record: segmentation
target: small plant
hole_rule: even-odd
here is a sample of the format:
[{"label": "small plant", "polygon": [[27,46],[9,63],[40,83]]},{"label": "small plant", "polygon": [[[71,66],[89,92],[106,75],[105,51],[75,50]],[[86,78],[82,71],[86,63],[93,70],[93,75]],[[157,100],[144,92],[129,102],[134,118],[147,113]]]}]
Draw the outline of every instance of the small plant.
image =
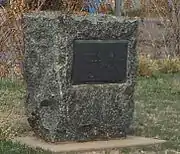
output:
[{"label": "small plant", "polygon": [[168,57],[163,59],[156,59],[152,60],[150,57],[144,56],[140,56],[139,59],[139,65],[138,74],[139,76],[150,77],[158,73],[166,73],[164,74],[171,73],[176,73],[180,72],[180,58],[172,58]]},{"label": "small plant", "polygon": [[140,56],[139,59],[139,64],[138,75],[140,76],[151,77],[153,73],[153,70],[151,66],[150,59],[149,58],[144,56]]},{"label": "small plant", "polygon": [[180,72],[180,58],[168,58],[160,60],[157,62],[159,66],[159,71],[163,73],[175,73]]}]

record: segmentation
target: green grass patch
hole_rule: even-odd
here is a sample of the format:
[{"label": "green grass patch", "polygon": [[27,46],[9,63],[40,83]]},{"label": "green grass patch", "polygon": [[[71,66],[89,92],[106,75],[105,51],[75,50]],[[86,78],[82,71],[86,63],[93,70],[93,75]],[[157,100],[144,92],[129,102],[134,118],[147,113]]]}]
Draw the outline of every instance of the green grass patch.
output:
[{"label": "green grass patch", "polygon": [[1,80],[0,78],[0,90],[20,90],[20,91],[24,90],[24,86],[23,81],[17,80],[13,81],[9,79],[2,78]]},{"label": "green grass patch", "polygon": [[179,73],[177,74],[161,75],[151,78],[143,79],[145,78],[140,78],[137,86],[135,95],[136,97],[136,114],[135,119],[137,127],[136,134],[138,135],[150,137],[154,137],[167,140],[169,141],[166,145],[166,149],[171,149],[180,151],[180,125],[179,121],[180,117],[180,75]]},{"label": "green grass patch", "polygon": [[20,106],[23,107],[20,105],[24,105],[21,102],[23,99],[25,95],[25,90],[24,85],[22,81],[12,81],[9,79],[0,79],[0,103],[1,101],[0,107],[0,111],[2,111],[4,109],[8,109],[12,107],[14,107],[18,109],[19,108],[20,110]]},{"label": "green grass patch", "polygon": [[27,147],[25,145],[21,145],[17,143],[14,143],[10,141],[0,141],[0,154],[50,154],[52,153],[43,151],[40,149],[35,150]]}]

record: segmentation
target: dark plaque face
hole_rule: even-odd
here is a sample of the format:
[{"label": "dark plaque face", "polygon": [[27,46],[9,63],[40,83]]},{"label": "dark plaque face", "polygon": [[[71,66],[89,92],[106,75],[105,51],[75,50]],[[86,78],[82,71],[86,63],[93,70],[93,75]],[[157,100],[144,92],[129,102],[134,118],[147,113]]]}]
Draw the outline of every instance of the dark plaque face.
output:
[{"label": "dark plaque face", "polygon": [[85,84],[112,83],[118,83],[125,82],[126,78],[127,64],[128,42],[129,41],[123,40],[75,40],[74,43],[74,55],[73,59],[72,76],[72,81],[74,85],[79,84]]}]

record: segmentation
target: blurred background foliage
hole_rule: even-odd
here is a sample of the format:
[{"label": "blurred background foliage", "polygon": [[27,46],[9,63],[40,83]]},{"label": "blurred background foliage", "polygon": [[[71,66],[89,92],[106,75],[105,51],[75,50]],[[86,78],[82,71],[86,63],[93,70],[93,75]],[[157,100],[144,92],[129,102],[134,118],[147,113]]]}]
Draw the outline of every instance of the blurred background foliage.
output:
[{"label": "blurred background foliage", "polygon": [[[144,21],[140,25],[139,33],[140,33],[138,46],[139,60],[139,70],[138,74],[141,76],[150,76],[157,71],[161,71],[165,73],[174,72],[180,71],[179,65],[180,47],[180,0],[123,0],[123,3],[121,11],[123,16],[128,16],[132,18],[140,18]],[[73,13],[81,15],[86,15],[91,13],[114,14],[114,10],[115,4],[114,0],[46,0],[0,0],[0,70],[0,78],[8,77],[12,79],[17,78],[22,79],[22,75],[23,47],[23,33],[21,23],[21,18],[24,13],[34,11],[49,10],[51,11],[60,10],[65,13]],[[157,37],[156,34],[160,31],[161,32]]]}]

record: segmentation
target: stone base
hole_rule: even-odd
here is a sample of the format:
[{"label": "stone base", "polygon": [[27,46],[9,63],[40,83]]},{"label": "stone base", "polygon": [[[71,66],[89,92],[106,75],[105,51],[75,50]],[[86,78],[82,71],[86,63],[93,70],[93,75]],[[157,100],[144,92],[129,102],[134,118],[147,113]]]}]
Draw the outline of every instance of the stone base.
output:
[{"label": "stone base", "polygon": [[27,136],[25,137],[19,137],[14,139],[13,142],[19,142],[20,144],[24,144],[32,148],[39,148],[46,151],[46,150],[52,152],[52,153],[71,152],[82,152],[95,151],[104,150],[117,149],[130,147],[143,146],[158,144],[164,143],[166,142],[165,140],[161,140],[150,138],[141,137],[133,136],[129,136],[125,139],[120,139],[104,141],[95,141],[79,143],[75,142],[58,143],[54,144],[52,143],[48,143],[40,139],[33,136]]}]

